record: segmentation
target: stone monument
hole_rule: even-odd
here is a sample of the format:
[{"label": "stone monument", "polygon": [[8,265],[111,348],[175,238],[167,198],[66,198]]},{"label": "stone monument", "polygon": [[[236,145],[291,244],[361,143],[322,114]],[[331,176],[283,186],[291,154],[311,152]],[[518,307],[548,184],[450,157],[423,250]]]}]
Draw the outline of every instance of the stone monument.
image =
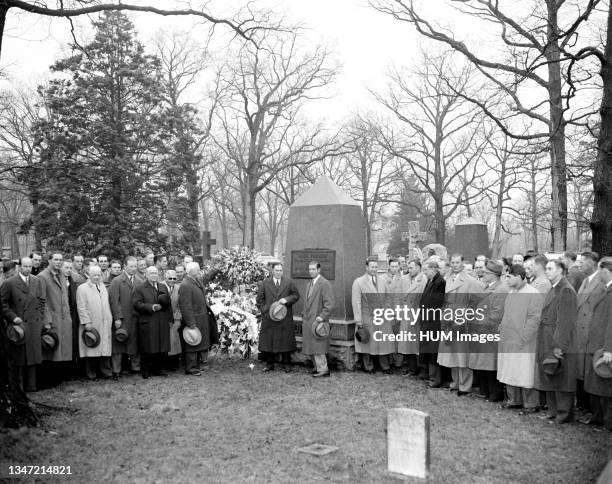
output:
[{"label": "stone monument", "polygon": [[473,218],[469,218],[455,225],[455,240],[452,251],[448,251],[451,256],[453,251],[461,253],[467,262],[472,262],[476,256],[482,254],[488,257],[490,256],[488,232],[486,224]]},{"label": "stone monument", "polygon": [[330,359],[348,369],[353,369],[355,363],[354,344],[354,326],[351,297],[352,282],[363,273],[366,255],[364,222],[361,211],[361,205],[344,192],[328,176],[323,176],[292,204],[289,211],[285,257],[285,264],[300,293],[301,299],[293,308],[296,325],[298,348],[301,344],[301,313],[309,279],[308,264],[313,259],[321,263],[322,275],[330,281],[334,292],[335,306],[331,316],[331,338]]},{"label": "stone monument", "polygon": [[420,411],[406,408],[394,408],[387,411],[387,469],[391,473],[422,478],[428,478],[430,463],[430,415]]}]

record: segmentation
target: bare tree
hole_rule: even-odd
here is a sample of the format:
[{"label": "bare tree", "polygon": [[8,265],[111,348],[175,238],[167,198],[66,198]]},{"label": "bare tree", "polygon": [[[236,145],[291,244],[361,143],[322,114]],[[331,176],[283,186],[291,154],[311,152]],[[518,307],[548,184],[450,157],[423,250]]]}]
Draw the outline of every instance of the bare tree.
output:
[{"label": "bare tree", "polygon": [[[563,0],[533,1],[518,8],[512,3],[512,13],[507,12],[498,0],[449,0],[460,13],[496,26],[507,55],[500,55],[496,50],[494,59],[481,55],[477,46],[469,46],[449,32],[422,17],[415,7],[413,0],[372,0],[372,4],[376,9],[402,21],[412,24],[421,35],[447,45],[465,56],[489,82],[496,95],[488,92],[483,96],[466,94],[457,89],[458,93],[477,105],[509,136],[525,140],[548,140],[550,144],[550,156],[552,199],[552,219],[553,249],[565,249],[567,240],[567,187],[565,141],[565,127],[577,118],[567,119],[563,101],[571,95],[563,85],[562,66],[567,50],[575,45],[580,26],[586,22],[601,0],[591,0],[577,4]],[[540,128],[529,134],[515,132],[519,117],[525,117],[539,124]],[[525,88],[539,88],[544,94],[534,103],[532,97]],[[511,106],[512,113],[498,112],[497,107],[501,105]]]},{"label": "bare tree", "polygon": [[[383,145],[390,154],[400,159],[410,173],[433,200],[436,242],[442,244],[446,242],[446,222],[458,208],[482,197],[482,190],[474,190],[481,175],[478,164],[483,155],[490,131],[486,126],[481,111],[456,92],[469,92],[475,88],[471,85],[473,70],[466,66],[457,67],[453,64],[450,54],[446,53],[436,57],[425,53],[419,66],[411,75],[396,69],[389,74],[389,88],[386,94],[375,94],[379,102],[389,110],[399,123],[399,129],[388,128],[380,131]],[[448,85],[456,86],[453,90]]]}]

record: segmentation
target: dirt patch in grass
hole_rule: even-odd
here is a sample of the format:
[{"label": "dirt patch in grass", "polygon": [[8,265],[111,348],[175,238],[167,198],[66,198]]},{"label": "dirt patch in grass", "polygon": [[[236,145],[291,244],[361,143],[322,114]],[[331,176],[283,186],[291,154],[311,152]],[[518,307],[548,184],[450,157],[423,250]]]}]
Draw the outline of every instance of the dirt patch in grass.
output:
[{"label": "dirt patch in grass", "polygon": [[[42,427],[0,432],[0,463],[71,465],[76,482],[302,482],[401,482],[386,473],[386,409],[401,406],[420,410],[431,414],[431,482],[458,483],[582,483],[593,482],[611,457],[611,434],[578,424],[554,426],[534,416],[522,416],[490,403],[438,389],[427,389],[422,382],[404,376],[368,375],[357,373],[333,373],[331,378],[314,379],[301,368],[292,373],[262,373],[258,363],[254,371],[243,361],[214,361],[210,370],[201,377],[187,377],[180,373],[145,381],[136,375],[117,382],[71,382],[33,395],[34,402],[65,408],[60,411],[43,407]],[[336,445],[340,450],[322,458],[297,452],[297,448],[313,443]]]}]

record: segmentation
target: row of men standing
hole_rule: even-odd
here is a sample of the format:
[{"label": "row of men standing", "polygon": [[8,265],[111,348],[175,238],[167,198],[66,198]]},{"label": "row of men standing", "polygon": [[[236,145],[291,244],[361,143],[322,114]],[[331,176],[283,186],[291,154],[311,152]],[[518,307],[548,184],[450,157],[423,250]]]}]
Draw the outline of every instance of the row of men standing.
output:
[{"label": "row of men standing", "polygon": [[[91,379],[98,377],[119,379],[123,362],[129,360],[132,372],[140,371],[146,379],[152,374],[163,374],[162,364],[166,354],[177,355],[183,351],[188,375],[199,375],[201,366],[205,365],[207,351],[216,336],[204,296],[204,280],[197,264],[186,258],[190,272],[178,284],[176,271],[168,271],[165,282],[159,281],[159,271],[154,264],[146,269],[144,280],[137,272],[137,259],[131,256],[126,259],[123,272],[105,283],[101,267],[92,265],[84,275],[72,271],[72,260],[64,260],[61,253],[53,253],[48,266],[36,276],[32,275],[32,260],[26,257],[21,260],[18,272],[4,281],[0,290],[4,325],[8,332],[17,325],[25,334],[25,339],[9,346],[10,357],[17,383],[27,391],[37,391],[36,368],[44,361],[43,367],[54,376],[55,381],[74,376],[75,359],[84,362],[86,376]],[[186,345],[179,330],[185,327],[200,328],[201,340],[197,345]],[[40,343],[43,334],[52,334],[55,344],[50,347]],[[116,337],[120,328],[124,338]],[[83,338],[84,331],[93,338]]]},{"label": "row of men standing", "polygon": [[[411,261],[408,275],[399,274],[397,261],[391,260],[389,274],[378,275],[376,260],[366,260],[366,273],[353,283],[353,309],[358,328],[355,343],[364,370],[373,373],[375,357],[384,373],[392,373],[391,365],[399,366],[407,358],[408,372],[429,380],[429,386],[435,388],[442,386],[444,369],[451,369],[450,388],[462,396],[471,391],[475,373],[478,380],[479,396],[495,402],[504,400],[504,383],[509,397],[505,408],[522,408],[524,413],[539,411],[544,401],[540,401],[541,393],[548,407],[548,417],[558,423],[572,421],[576,389],[584,388],[585,395],[578,399],[578,405],[593,412],[586,423],[603,424],[612,430],[612,380],[599,376],[593,369],[593,353],[603,350],[602,363],[609,365],[612,360],[612,274],[608,269],[612,260],[604,257],[597,268],[598,255],[590,252],[584,254],[578,296],[567,278],[565,262],[536,258],[542,270],[531,274],[533,285],[528,284],[528,275],[521,265],[512,265],[506,275],[500,262],[487,260],[480,281],[464,271],[462,255],[457,254],[450,258],[450,270],[445,277],[439,272],[445,264],[435,259],[426,262],[421,273],[419,261]],[[481,308],[483,319],[465,324],[435,319],[421,320],[412,325],[402,320],[399,325],[385,320],[381,326],[374,327],[361,311],[362,294],[386,294],[389,307],[399,303],[421,308]],[[415,333],[448,331],[483,335],[499,333],[501,342],[430,341],[417,337],[415,342],[376,341],[371,336],[365,344],[359,336],[361,328],[388,334],[407,330]]]}]

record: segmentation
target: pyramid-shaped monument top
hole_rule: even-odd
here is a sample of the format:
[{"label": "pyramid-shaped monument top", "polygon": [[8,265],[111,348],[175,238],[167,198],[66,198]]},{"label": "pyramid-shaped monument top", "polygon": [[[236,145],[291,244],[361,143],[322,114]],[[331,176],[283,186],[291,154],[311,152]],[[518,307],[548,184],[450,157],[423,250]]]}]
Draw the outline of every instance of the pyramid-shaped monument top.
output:
[{"label": "pyramid-shaped monument top", "polygon": [[353,205],[360,206],[360,203],[354,200],[327,176],[321,176],[314,184],[293,203],[292,207],[318,206],[327,205]]}]

